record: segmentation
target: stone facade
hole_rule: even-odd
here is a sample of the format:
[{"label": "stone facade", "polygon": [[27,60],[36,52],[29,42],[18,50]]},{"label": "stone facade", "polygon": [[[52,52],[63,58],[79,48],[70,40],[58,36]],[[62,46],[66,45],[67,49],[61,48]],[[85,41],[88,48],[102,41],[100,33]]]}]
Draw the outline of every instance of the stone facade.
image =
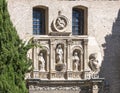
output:
[{"label": "stone facade", "polygon": [[[62,93],[72,93],[73,89],[75,93],[88,93],[88,91],[91,93],[98,93],[103,80],[99,77],[98,73],[100,70],[100,77],[105,77],[106,84],[109,85],[109,93],[120,93],[119,74],[119,66],[120,66],[119,62],[119,58],[120,52],[119,54],[120,46],[119,40],[120,28],[120,0],[110,0],[112,1],[104,0],[73,0],[75,1],[69,0],[8,0],[8,7],[11,19],[13,23],[16,28],[21,39],[25,41],[29,40],[32,37],[34,37],[34,41],[39,45],[42,45],[42,48],[37,47],[30,51],[28,55],[33,61],[33,65],[34,69],[28,76],[30,93],[47,93],[48,89],[52,93],[57,93],[55,92]],[[34,6],[41,6],[46,8],[48,13],[47,26],[47,35],[33,35],[32,18],[32,11]],[[86,18],[87,23],[86,24],[86,34],[81,36],[76,36],[72,35],[72,7],[79,6],[87,9]],[[56,21],[60,19],[65,21],[65,25],[61,27]],[[90,57],[93,53],[97,53],[97,57],[94,56]],[[97,64],[96,67],[92,66],[92,63]],[[60,53],[58,56],[58,52],[61,47]],[[61,13],[59,16],[59,11]],[[47,84],[52,84],[48,86]],[[44,84],[41,86],[39,85]],[[89,89],[86,91],[84,90]],[[64,85],[67,84],[67,86]]]}]

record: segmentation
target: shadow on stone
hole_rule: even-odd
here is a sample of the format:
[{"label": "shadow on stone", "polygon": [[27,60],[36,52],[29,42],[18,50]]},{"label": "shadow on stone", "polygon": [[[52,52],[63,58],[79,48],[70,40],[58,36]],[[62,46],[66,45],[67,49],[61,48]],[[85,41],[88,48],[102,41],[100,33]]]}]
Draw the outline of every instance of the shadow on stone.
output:
[{"label": "shadow on stone", "polygon": [[[112,29],[112,33],[108,35],[105,38],[105,42],[107,42],[102,45],[102,46],[104,50],[104,58],[102,63],[101,74],[102,77],[105,77],[105,79],[107,83],[105,83],[106,87],[107,88],[105,93],[109,93],[109,90],[110,89],[111,92],[110,93],[119,93],[120,91],[120,79],[119,81],[120,77],[120,9],[118,12],[118,15],[114,23],[113,24]],[[107,85],[108,87],[109,85],[109,89],[108,89]]]}]

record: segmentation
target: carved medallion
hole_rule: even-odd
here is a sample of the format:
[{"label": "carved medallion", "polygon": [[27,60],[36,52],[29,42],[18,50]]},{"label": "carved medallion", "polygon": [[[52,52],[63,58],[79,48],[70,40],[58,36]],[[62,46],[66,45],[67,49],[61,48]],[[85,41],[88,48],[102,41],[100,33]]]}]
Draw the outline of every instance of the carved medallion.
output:
[{"label": "carved medallion", "polygon": [[67,27],[68,23],[68,21],[67,17],[64,16],[60,14],[60,10],[59,13],[59,14],[57,18],[53,21],[53,25],[56,31],[61,32],[65,31]]}]

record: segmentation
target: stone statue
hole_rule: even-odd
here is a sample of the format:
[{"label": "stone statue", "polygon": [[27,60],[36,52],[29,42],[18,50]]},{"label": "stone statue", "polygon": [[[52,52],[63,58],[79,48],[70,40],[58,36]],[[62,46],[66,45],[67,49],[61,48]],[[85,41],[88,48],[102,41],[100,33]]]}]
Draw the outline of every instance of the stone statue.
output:
[{"label": "stone statue", "polygon": [[94,53],[90,55],[89,58],[89,66],[92,71],[96,73],[98,73],[100,70],[100,65],[98,60],[97,59],[97,53]]},{"label": "stone statue", "polygon": [[73,68],[74,66],[73,70],[76,71],[78,71],[79,62],[80,60],[78,56],[78,53],[76,51],[73,56]]},{"label": "stone statue", "polygon": [[40,71],[45,71],[45,61],[43,57],[43,53],[40,53],[39,58],[38,57],[40,64]]},{"label": "stone statue", "polygon": [[63,63],[63,50],[61,45],[58,45],[57,50],[56,48],[57,59],[57,63]]}]

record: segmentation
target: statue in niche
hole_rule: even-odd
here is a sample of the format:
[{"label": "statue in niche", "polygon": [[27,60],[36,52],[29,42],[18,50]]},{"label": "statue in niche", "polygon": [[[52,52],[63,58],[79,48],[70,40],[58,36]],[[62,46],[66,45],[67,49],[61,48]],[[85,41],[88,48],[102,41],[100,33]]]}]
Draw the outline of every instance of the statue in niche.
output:
[{"label": "statue in niche", "polygon": [[38,58],[38,59],[40,63],[40,71],[45,71],[45,61],[43,56],[43,52],[42,54],[41,52]]},{"label": "statue in niche", "polygon": [[93,72],[98,73],[100,70],[100,65],[98,60],[97,59],[97,53],[94,53],[90,55],[89,58],[89,64],[88,64],[90,68]]},{"label": "statue in niche", "polygon": [[58,45],[56,50],[57,58],[56,56],[57,60],[57,63],[63,63],[63,52],[62,45]]},{"label": "statue in niche", "polygon": [[78,53],[76,52],[74,52],[73,59],[73,69],[74,71],[78,71],[79,62],[80,60],[78,56]]}]

